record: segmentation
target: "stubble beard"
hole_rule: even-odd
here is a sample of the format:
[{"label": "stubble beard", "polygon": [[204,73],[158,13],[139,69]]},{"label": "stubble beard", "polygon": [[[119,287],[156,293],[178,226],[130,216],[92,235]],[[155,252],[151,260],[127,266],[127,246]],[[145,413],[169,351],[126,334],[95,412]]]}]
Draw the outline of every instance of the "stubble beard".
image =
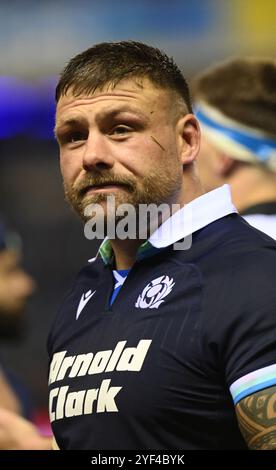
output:
[{"label": "stubble beard", "polygon": [[[172,166],[156,170],[151,171],[151,174],[144,176],[142,180],[138,181],[133,176],[125,177],[115,175],[112,170],[100,172],[98,174],[88,175],[79,183],[72,186],[68,185],[63,181],[65,197],[72,208],[85,223],[89,220],[90,215],[87,215],[86,208],[92,204],[98,204],[105,207],[109,196],[113,196],[115,201],[115,210],[117,211],[118,207],[123,204],[130,204],[135,208],[137,233],[141,224],[147,226],[147,220],[139,220],[139,209],[140,205],[147,205],[154,204],[158,206],[162,204],[167,204],[170,206],[175,202],[182,185],[182,177]],[[90,186],[97,186],[107,184],[122,184],[122,190],[114,192],[111,191],[107,193],[99,192],[87,195],[85,190]],[[115,222],[116,224],[124,217],[115,215]],[[107,226],[107,219],[109,215],[105,210],[105,226]],[[147,232],[147,227],[143,228]]]}]

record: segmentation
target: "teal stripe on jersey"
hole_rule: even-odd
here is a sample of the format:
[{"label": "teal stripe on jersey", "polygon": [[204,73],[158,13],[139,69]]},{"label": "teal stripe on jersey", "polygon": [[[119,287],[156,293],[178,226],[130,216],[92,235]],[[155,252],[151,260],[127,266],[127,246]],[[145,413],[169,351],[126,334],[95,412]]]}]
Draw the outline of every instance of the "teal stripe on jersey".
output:
[{"label": "teal stripe on jersey", "polygon": [[235,404],[242,399],[251,394],[266,388],[276,385],[276,364],[274,364],[269,366],[259,369],[244,376],[237,380],[230,386],[230,390],[233,400]]},{"label": "teal stripe on jersey", "polygon": [[[109,239],[107,238],[106,238],[101,245],[99,249],[99,253],[105,264],[112,264],[113,258],[114,260],[114,255],[112,247]],[[147,257],[149,257],[156,253],[160,251],[160,249],[158,248],[153,247],[149,241],[145,241],[138,249],[136,260],[141,260]]]}]

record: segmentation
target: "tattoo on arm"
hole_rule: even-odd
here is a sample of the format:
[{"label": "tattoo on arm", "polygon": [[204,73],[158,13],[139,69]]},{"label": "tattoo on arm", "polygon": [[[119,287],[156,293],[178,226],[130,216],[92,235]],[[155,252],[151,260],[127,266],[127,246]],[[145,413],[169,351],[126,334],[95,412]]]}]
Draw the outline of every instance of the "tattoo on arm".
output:
[{"label": "tattoo on arm", "polygon": [[269,388],[262,390],[247,397],[240,401],[236,406],[236,412],[240,428],[249,448],[255,450],[276,450],[276,386],[274,386]]}]

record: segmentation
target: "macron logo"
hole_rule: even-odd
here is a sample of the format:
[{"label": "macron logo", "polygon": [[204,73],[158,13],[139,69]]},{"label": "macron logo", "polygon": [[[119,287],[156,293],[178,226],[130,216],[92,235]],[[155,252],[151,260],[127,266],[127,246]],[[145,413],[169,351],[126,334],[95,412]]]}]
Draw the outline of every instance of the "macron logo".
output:
[{"label": "macron logo", "polygon": [[76,315],[76,320],[77,320],[83,309],[88,302],[92,297],[95,294],[96,290],[93,292],[90,290],[83,294],[80,300],[78,308]]}]

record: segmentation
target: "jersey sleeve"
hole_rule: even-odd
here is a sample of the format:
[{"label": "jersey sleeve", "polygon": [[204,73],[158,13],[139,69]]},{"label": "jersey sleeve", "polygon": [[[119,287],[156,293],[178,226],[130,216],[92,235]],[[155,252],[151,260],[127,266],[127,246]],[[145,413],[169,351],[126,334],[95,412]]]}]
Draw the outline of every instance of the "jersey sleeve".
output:
[{"label": "jersey sleeve", "polygon": [[221,280],[217,290],[217,295],[209,312],[209,318],[205,319],[208,325],[206,338],[209,357],[220,371],[236,405],[242,399],[251,394],[276,384],[276,252],[275,245],[274,249],[263,248],[240,257],[229,264],[221,274]]}]

